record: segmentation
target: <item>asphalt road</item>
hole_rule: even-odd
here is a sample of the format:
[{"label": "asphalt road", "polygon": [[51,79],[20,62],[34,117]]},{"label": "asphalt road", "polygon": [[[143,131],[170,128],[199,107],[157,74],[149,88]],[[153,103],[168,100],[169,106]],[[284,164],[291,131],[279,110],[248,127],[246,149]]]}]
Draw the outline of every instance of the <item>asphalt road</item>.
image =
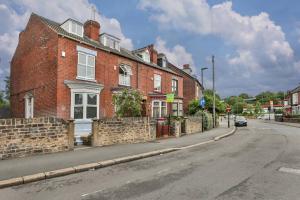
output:
[{"label": "asphalt road", "polygon": [[101,169],[18,186],[0,190],[0,200],[39,199],[45,200],[54,199],[72,200],[79,199],[100,199],[143,199],[183,200],[188,199],[223,199],[230,200],[241,199],[296,200],[300,199],[300,129],[281,125],[267,124],[257,121],[248,121],[249,126],[245,128],[239,128],[235,135],[216,142],[167,154]]}]

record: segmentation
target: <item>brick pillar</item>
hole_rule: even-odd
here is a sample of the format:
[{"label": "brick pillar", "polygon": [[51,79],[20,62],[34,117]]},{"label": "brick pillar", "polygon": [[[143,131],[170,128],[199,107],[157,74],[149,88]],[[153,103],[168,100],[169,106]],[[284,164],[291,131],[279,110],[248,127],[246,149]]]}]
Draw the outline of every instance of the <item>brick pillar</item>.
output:
[{"label": "brick pillar", "polygon": [[99,131],[98,129],[99,127],[99,123],[98,119],[93,119],[92,125],[91,142],[91,146],[96,147],[94,146],[98,146],[98,138],[97,140]]},{"label": "brick pillar", "polygon": [[68,141],[69,149],[72,150],[74,149],[74,121],[75,120],[72,119],[68,120]]}]

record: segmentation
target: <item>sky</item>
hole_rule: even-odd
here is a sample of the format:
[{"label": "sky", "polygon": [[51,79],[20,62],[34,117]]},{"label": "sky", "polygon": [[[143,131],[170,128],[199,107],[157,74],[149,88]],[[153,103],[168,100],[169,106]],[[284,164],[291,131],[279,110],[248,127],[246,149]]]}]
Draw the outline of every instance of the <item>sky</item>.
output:
[{"label": "sky", "polygon": [[121,46],[131,50],[146,46],[153,43],[158,51],[166,54],[169,61],[180,67],[184,64],[190,64],[195,74],[200,78],[201,68],[205,67],[209,68],[204,73],[204,86],[208,89],[212,87],[212,69],[211,56],[215,56],[216,91],[223,97],[233,95],[237,95],[244,92],[254,96],[263,91],[286,91],[300,85],[300,1],[296,0],[234,0],[230,1],[220,0],[99,0],[55,0],[49,1],[27,0],[0,0],[0,89],[4,87],[4,77],[9,74],[9,63],[13,55],[18,42],[18,35],[25,27],[31,13],[33,12],[61,23],[68,18],[73,18],[83,22],[92,17],[91,6],[97,9],[96,18],[101,24],[101,32],[106,32],[121,38]]}]

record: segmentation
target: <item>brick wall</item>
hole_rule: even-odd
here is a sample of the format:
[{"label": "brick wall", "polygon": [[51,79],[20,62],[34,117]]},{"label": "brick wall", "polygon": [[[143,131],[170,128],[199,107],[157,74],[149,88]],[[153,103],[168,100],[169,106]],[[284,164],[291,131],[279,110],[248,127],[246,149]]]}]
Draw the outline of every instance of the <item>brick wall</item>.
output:
[{"label": "brick wall", "polygon": [[102,146],[116,144],[133,143],[137,143],[155,140],[156,138],[156,125],[155,121],[151,121],[149,118],[143,117],[145,118],[136,118],[108,119],[94,120],[93,124],[92,143],[93,146]]},{"label": "brick wall", "polygon": [[202,132],[202,119],[203,118],[199,117],[190,116],[185,119],[186,134],[190,134],[195,133]]},{"label": "brick wall", "polygon": [[44,24],[41,21],[37,16],[32,15],[24,31],[21,32],[19,36],[19,42],[11,62],[11,100],[10,98],[12,115],[14,117],[20,118],[24,117],[24,97],[27,92],[30,92],[34,98],[34,117],[47,116],[56,116],[56,91],[57,69],[57,42],[58,38],[57,34]]},{"label": "brick wall", "polygon": [[69,150],[72,149],[72,145],[73,139],[72,130],[68,124],[64,121],[60,119],[49,117],[43,117],[45,118],[21,119],[0,119],[0,159],[4,159],[16,157],[22,157],[30,155],[38,154],[51,153]]}]

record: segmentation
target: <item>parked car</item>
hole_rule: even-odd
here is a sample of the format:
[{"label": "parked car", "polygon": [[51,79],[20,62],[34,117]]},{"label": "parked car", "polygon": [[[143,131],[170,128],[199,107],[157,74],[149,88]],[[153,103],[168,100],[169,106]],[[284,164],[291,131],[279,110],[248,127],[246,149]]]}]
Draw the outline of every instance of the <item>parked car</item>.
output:
[{"label": "parked car", "polygon": [[239,116],[237,116],[235,120],[235,126],[239,127],[240,126],[247,126],[247,119],[246,121],[245,117]]}]

